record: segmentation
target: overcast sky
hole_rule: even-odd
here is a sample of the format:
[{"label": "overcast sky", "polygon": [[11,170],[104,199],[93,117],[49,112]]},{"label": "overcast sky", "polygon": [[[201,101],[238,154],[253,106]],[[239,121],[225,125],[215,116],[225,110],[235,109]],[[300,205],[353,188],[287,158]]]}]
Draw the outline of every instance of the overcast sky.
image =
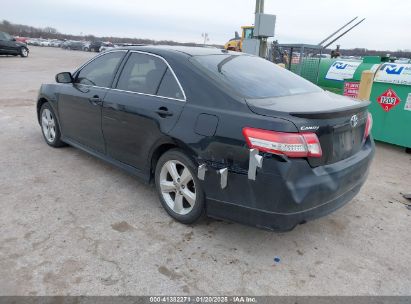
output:
[{"label": "overcast sky", "polygon": [[[208,32],[211,44],[222,44],[234,36],[234,31],[239,30],[241,25],[251,25],[254,21],[255,0],[249,0],[122,0],[71,0],[67,1],[45,0],[14,0],[2,2],[0,14],[0,20],[5,19],[12,22],[42,27],[53,26],[63,33],[145,38],[160,40],[166,39],[182,42],[201,42],[201,32]],[[265,12],[277,15],[276,36],[280,43],[318,43],[329,34],[355,16],[366,17],[366,21],[338,42],[344,48],[364,47],[371,49],[411,49],[411,0],[293,0],[289,1],[265,0]]]}]

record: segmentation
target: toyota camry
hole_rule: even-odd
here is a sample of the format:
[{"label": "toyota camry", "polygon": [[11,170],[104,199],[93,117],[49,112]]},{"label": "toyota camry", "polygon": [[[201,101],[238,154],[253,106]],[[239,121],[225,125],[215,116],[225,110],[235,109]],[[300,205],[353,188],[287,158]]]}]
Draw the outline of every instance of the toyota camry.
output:
[{"label": "toyota camry", "polygon": [[41,85],[37,106],[38,120],[46,143],[51,147],[74,146],[127,171],[149,183],[154,182],[160,200],[167,213],[176,220],[189,225],[205,215],[273,230],[290,230],[297,225],[330,213],[352,200],[365,182],[374,153],[374,144],[371,136],[372,118],[367,109],[368,103],[333,94],[270,62],[255,56],[218,49],[152,46],[141,46],[115,49],[98,55],[73,72],[63,72],[56,75],[56,83]]}]

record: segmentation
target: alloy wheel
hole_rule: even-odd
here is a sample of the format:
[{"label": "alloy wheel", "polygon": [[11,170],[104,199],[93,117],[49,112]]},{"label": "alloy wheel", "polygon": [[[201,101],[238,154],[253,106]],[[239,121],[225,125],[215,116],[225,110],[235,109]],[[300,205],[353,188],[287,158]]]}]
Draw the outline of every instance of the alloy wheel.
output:
[{"label": "alloy wheel", "polygon": [[160,189],[163,199],[171,210],[180,215],[187,215],[193,208],[196,201],[196,187],[194,179],[188,168],[180,162],[176,160],[170,160],[163,164],[160,174]]},{"label": "alloy wheel", "polygon": [[54,117],[50,110],[46,108],[46,109],[43,110],[42,115],[41,122],[42,120],[42,130],[45,137],[48,142],[51,143],[55,140],[56,134],[56,126]]}]

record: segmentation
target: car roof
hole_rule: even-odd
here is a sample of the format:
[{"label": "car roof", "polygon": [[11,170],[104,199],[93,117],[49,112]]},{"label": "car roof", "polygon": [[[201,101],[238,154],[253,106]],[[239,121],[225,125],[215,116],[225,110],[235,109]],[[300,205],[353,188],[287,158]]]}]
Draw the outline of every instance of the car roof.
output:
[{"label": "car roof", "polygon": [[242,53],[228,51],[224,49],[220,49],[211,47],[196,47],[180,46],[158,45],[146,45],[144,46],[132,46],[117,48],[120,49],[133,50],[152,53],[157,54],[163,54],[182,53],[189,56],[216,55],[226,54],[230,53],[234,53],[240,56]]}]

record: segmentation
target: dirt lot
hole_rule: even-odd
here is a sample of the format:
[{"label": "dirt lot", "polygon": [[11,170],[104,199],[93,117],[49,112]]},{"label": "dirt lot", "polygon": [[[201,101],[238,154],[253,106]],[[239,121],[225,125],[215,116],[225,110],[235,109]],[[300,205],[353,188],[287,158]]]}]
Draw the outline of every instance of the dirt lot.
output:
[{"label": "dirt lot", "polygon": [[[189,227],[176,223],[163,211],[152,186],[146,185],[125,173],[74,148],[52,149],[45,144],[35,117],[35,99],[41,83],[52,81],[56,72],[72,70],[94,54],[59,49],[32,47],[29,58],[11,57],[0,57],[0,295],[133,295],[166,294],[336,295],[411,295],[411,211],[405,207],[401,192],[411,192],[411,156],[399,148],[379,143],[369,179],[359,195],[348,205],[329,216],[298,227],[290,233],[272,233],[236,224],[211,220]],[[282,261],[275,266],[272,259],[277,255]]]}]

